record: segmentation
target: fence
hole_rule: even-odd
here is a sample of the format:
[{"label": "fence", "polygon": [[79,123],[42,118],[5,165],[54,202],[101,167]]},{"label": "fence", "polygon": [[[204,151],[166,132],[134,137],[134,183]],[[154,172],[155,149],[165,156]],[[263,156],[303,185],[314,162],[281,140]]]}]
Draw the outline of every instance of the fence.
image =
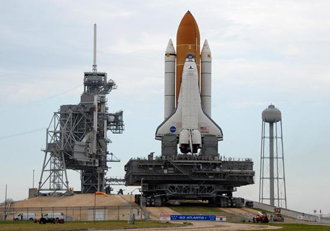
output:
[{"label": "fence", "polygon": [[[55,213],[59,213],[63,216],[66,221],[91,221],[95,220],[97,221],[120,220],[129,220],[131,216],[135,215],[135,219],[144,219],[148,218],[148,215],[144,213],[141,209],[134,207],[126,206],[128,207],[121,207],[117,206],[113,207],[107,206],[95,206],[97,207],[89,206],[82,206],[80,207],[17,207],[19,208],[12,207],[6,211],[7,216],[7,220],[14,220],[15,216],[21,213],[35,213],[37,219],[38,219],[47,214]],[[0,220],[4,220],[5,209],[0,207]]]}]

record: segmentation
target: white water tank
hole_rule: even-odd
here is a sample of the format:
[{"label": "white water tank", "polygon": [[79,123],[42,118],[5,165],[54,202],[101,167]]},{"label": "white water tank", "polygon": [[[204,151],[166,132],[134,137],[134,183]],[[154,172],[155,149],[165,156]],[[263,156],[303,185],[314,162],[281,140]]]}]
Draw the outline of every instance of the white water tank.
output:
[{"label": "white water tank", "polygon": [[280,121],[281,121],[281,111],[279,109],[275,108],[275,106],[271,104],[272,105],[269,105],[267,109],[265,109],[262,113],[262,120],[267,123],[276,123]]}]

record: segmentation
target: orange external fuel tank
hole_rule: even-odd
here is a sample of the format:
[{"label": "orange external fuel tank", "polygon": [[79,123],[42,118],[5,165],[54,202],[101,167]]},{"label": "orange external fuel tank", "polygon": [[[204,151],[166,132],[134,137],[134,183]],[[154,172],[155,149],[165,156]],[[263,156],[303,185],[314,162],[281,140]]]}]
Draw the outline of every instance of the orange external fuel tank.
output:
[{"label": "orange external fuel tank", "polygon": [[188,11],[182,19],[178,28],[177,35],[177,44],[176,49],[177,53],[176,66],[176,105],[177,103],[181,84],[183,68],[186,58],[189,53],[193,54],[195,57],[196,63],[198,70],[198,83],[200,87],[200,34],[198,26],[192,14]]}]

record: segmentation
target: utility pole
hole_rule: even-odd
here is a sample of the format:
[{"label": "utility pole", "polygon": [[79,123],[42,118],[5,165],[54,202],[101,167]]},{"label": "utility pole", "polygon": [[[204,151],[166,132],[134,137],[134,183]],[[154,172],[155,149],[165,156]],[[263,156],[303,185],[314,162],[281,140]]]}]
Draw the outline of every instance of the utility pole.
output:
[{"label": "utility pole", "polygon": [[142,202],[143,198],[143,182],[144,178],[142,178],[141,181],[141,195],[140,200],[141,214],[141,221],[142,219],[143,205],[143,200]]},{"label": "utility pole", "polygon": [[6,183],[5,192],[5,208],[4,219],[6,223],[7,220],[7,185]]}]

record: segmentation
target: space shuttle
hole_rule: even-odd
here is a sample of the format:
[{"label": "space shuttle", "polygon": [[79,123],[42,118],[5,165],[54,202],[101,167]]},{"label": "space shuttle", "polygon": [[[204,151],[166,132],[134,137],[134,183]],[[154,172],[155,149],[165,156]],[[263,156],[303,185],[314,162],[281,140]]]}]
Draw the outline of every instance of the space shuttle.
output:
[{"label": "space shuttle", "polygon": [[217,155],[218,141],[223,141],[223,134],[221,129],[211,118],[211,67],[212,63],[210,47],[206,39],[200,53],[200,35],[198,26],[192,14],[188,11],[182,19],[177,32],[177,40],[176,51],[170,38],[165,54],[165,74],[164,105],[164,120],[158,127],[156,131],[155,138],[162,141],[162,155],[167,155],[176,154],[178,143],[180,151],[184,154],[190,153],[193,154],[198,152],[202,155]]}]

